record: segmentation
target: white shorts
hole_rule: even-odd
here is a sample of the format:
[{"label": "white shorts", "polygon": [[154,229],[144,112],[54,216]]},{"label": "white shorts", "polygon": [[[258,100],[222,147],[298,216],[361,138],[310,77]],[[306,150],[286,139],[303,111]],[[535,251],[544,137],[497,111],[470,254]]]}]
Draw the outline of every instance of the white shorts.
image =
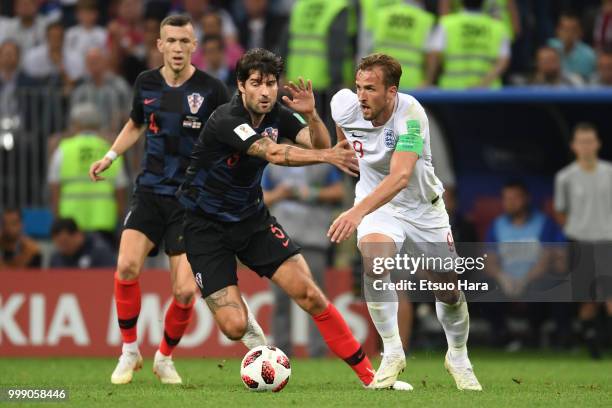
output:
[{"label": "white shorts", "polygon": [[[399,214],[379,209],[367,215],[362,221],[357,230],[358,245],[364,236],[375,233],[385,235],[391,238],[396,244],[398,252],[403,252],[416,257],[420,256],[445,259],[456,258],[457,254],[448,218],[441,217],[430,227],[425,227],[421,221],[417,227],[407,218]],[[434,267],[430,269],[439,272],[446,272],[450,269]]]}]

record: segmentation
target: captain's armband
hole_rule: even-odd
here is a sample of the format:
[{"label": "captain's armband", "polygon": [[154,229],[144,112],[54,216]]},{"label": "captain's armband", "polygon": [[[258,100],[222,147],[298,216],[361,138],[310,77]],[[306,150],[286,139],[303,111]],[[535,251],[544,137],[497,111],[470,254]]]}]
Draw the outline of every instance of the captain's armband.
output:
[{"label": "captain's armband", "polygon": [[407,120],[407,132],[399,136],[395,151],[402,152],[413,152],[420,156],[422,155],[423,147],[423,139],[421,135],[421,128],[419,120]]}]

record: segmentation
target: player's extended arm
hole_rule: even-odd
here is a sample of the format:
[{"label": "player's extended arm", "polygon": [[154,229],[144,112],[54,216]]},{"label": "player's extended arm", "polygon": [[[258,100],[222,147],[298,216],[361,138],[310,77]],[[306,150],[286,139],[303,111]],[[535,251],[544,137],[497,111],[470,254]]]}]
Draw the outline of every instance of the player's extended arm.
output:
[{"label": "player's extended arm", "polygon": [[295,146],[275,143],[268,138],[261,138],[253,143],[247,151],[248,155],[258,157],[271,163],[283,166],[295,167],[323,163],[329,163],[337,167],[348,174],[355,176],[358,169],[357,160],[352,149],[348,148],[348,142],[340,143],[333,147],[328,149],[314,150],[305,149]]},{"label": "player's extended arm", "polygon": [[315,110],[311,115],[303,115],[308,125],[299,132],[296,137],[296,143],[306,148],[313,149],[323,149],[330,148],[331,146],[330,136],[327,128]]},{"label": "player's extended arm", "polygon": [[306,83],[300,76],[297,84],[290,82],[284,88],[289,92],[291,96],[283,96],[282,100],[292,109],[302,115],[308,126],[301,130],[296,137],[297,144],[310,149],[325,149],[331,147],[330,135],[327,128],[317,113],[315,105],[315,101],[312,87],[312,83],[309,79]]},{"label": "player's extended arm", "polygon": [[392,156],[389,175],[387,175],[375,189],[354,207],[365,216],[392,200],[399,192],[407,186],[414,169],[416,163],[418,159],[417,153],[413,152],[395,151]]},{"label": "player's extended arm", "polygon": [[339,143],[345,140],[346,140],[346,138],[341,128],[337,125],[335,127],[336,131],[337,143]]},{"label": "player's extended arm", "polygon": [[372,192],[352,208],[342,214],[332,223],[327,234],[330,238],[332,242],[338,243],[348,238],[357,228],[363,218],[368,214],[392,200],[399,192],[407,186],[419,156],[416,152],[408,151],[395,151],[392,157],[390,167],[390,172]]},{"label": "player's extended arm", "polygon": [[[130,117],[115,140],[111,148],[111,152],[116,156],[122,155],[124,153],[133,145],[137,142],[141,134],[144,126],[138,126]],[[111,166],[112,163],[115,158],[108,157],[110,152],[101,159],[97,161],[90,166],[89,176],[92,181],[99,181],[105,179],[98,175]]]}]

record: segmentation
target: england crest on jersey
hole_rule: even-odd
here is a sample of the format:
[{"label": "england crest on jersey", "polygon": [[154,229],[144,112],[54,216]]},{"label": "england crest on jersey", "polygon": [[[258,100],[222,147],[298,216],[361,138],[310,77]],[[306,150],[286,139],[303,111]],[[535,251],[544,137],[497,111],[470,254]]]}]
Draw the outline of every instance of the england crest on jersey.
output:
[{"label": "england crest on jersey", "polygon": [[198,93],[193,93],[189,95],[188,94],[187,99],[191,114],[197,114],[205,98]]},{"label": "england crest on jersey", "polygon": [[396,145],[396,141],[393,129],[389,128],[385,128],[383,131],[384,143],[386,148],[389,149],[394,149]]}]

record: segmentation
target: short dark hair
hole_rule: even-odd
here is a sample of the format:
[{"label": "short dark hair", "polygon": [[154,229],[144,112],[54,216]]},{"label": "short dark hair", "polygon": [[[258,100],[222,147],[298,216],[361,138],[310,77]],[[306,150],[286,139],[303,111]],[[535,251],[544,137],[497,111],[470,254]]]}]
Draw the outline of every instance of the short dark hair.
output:
[{"label": "short dark hair", "polygon": [[180,27],[185,26],[189,24],[193,25],[192,20],[190,16],[185,14],[177,14],[175,15],[171,15],[166,17],[161,21],[160,25],[160,29],[167,25],[171,26]]},{"label": "short dark hair", "polygon": [[53,223],[51,227],[51,236],[53,237],[63,232],[67,232],[72,235],[73,234],[80,231],[77,224],[73,218],[57,218]]},{"label": "short dark hair", "polygon": [[573,131],[573,139],[577,133],[582,131],[583,132],[593,132],[599,140],[598,131],[596,127],[596,126],[589,122],[579,122],[574,126]]},{"label": "short dark hair", "polygon": [[61,28],[63,32],[64,30],[65,32],[65,28],[63,24],[59,21],[49,23],[46,27],[46,31],[44,31],[48,34],[52,29],[57,28]]},{"label": "short dark hair", "polygon": [[529,194],[529,190],[527,186],[522,180],[516,179],[510,179],[512,180],[507,180],[504,184],[502,189],[510,189],[508,188],[518,189],[525,193],[525,194]]},{"label": "short dark hair", "polygon": [[394,58],[388,55],[381,53],[375,53],[362,58],[357,68],[357,71],[365,71],[373,69],[375,67],[380,67],[383,73],[383,82],[386,87],[394,86],[399,87],[399,84],[402,73],[401,64]]},{"label": "short dark hair", "polygon": [[236,67],[236,77],[239,82],[245,82],[253,72],[258,72],[262,75],[273,75],[278,80],[283,70],[283,62],[280,57],[268,50],[260,48],[253,48],[255,49],[248,50],[239,60]]},{"label": "short dark hair", "polygon": [[581,18],[579,15],[572,11],[565,11],[560,14],[558,21],[558,24],[562,19],[566,19],[575,20],[580,26],[581,24]]},{"label": "short dark hair", "polygon": [[481,9],[483,5],[484,1],[485,0],[463,0],[463,5],[465,9],[474,10]]},{"label": "short dark hair", "polygon": [[98,2],[95,0],[78,0],[77,2],[76,9],[79,10],[83,10],[98,11]]},{"label": "short dark hair", "polygon": [[218,35],[205,35],[202,41],[202,45],[203,45],[209,42],[218,42],[221,50],[224,50],[225,48],[224,40],[222,36]]}]

